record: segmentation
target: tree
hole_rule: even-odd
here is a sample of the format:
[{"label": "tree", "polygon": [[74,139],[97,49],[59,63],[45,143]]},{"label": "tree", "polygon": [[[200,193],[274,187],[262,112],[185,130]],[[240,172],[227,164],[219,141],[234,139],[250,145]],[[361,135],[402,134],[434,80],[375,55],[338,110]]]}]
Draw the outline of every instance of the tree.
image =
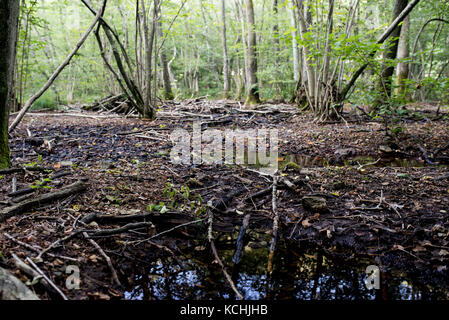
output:
[{"label": "tree", "polygon": [[225,98],[229,98],[230,86],[231,83],[230,78],[230,71],[228,55],[227,43],[226,24],[226,13],[225,0],[221,0],[221,4],[222,24],[222,35],[223,57],[223,64],[224,86],[224,94]]},{"label": "tree", "polygon": [[292,40],[293,58],[294,76],[294,80],[299,82],[300,78],[300,55],[297,40],[297,21],[295,11],[294,0],[290,0],[289,3],[290,18],[292,31],[291,30]]},{"label": "tree", "polygon": [[253,1],[251,0],[246,0],[246,5],[248,37],[248,68],[247,72],[248,76],[248,91],[246,100],[245,105],[248,107],[260,103],[260,99],[258,83],[257,74],[256,40],[255,25],[255,21]]},{"label": "tree", "polygon": [[[396,59],[398,50],[399,41],[399,37],[401,33],[401,24],[395,27],[389,37],[391,41],[388,45],[383,54],[384,65],[383,65],[379,81],[379,89],[381,96],[379,100],[375,103],[374,108],[377,108],[387,100],[391,96],[393,87],[392,86],[392,79],[395,69],[395,65],[391,62]],[[394,5],[391,22],[395,21],[395,20],[407,6],[408,0],[395,0]]]},{"label": "tree", "polygon": [[10,132],[13,131],[20,122],[28,110],[32,107],[33,103],[43,95],[50,87],[64,69],[64,68],[70,64],[70,62],[84,43],[94,28],[101,19],[107,4],[107,0],[103,0],[103,3],[101,8],[96,15],[94,20],[87,30],[82,36],[76,45],[70,53],[59,66],[54,72],[41,89],[31,97],[30,97],[14,120],[9,129]]},{"label": "tree", "polygon": [[[162,42],[160,49],[160,58],[162,69],[162,74],[164,90],[164,98],[167,100],[172,100],[175,98],[174,97],[171,86],[170,73],[169,67],[167,59],[165,52],[164,44]],[[160,39],[163,39],[162,24],[161,20],[159,18],[158,25],[158,35]]]},{"label": "tree", "polygon": [[146,85],[144,105],[143,112],[143,117],[149,119],[154,118],[155,114],[153,104],[153,100],[151,92],[152,88],[151,86],[152,68],[152,58],[154,41],[155,37],[155,33],[157,26],[157,13],[159,4],[159,0],[154,0],[153,7],[153,14],[151,30],[149,33],[148,28],[148,19],[146,14],[145,5],[145,0],[142,0],[142,7],[144,14],[144,26],[145,48],[146,59],[145,76],[147,81]]},{"label": "tree", "polygon": [[0,2],[0,22],[2,27],[0,29],[0,92],[0,169],[8,168],[11,164],[8,138],[8,133],[9,111],[12,104],[14,68],[15,64],[17,43],[17,34],[19,11],[19,1],[15,0],[4,0]]},{"label": "tree", "polygon": [[409,61],[403,61],[408,59],[410,54],[409,45],[410,16],[407,16],[402,25],[398,46],[397,58],[399,59],[396,72],[396,87],[395,92],[398,96],[406,94],[406,81],[408,77],[409,69]]}]

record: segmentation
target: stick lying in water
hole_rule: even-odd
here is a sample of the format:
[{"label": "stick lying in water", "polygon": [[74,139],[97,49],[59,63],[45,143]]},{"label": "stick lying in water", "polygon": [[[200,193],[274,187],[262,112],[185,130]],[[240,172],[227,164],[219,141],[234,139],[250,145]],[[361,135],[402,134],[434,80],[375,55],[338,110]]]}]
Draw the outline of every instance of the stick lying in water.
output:
[{"label": "stick lying in water", "polygon": [[225,267],[223,263],[218,254],[216,247],[214,243],[212,232],[213,219],[213,215],[212,210],[209,210],[209,219],[208,238],[211,248],[216,260],[221,267],[225,278],[237,296],[238,300],[243,300],[243,297],[239,292],[236,286],[230,276],[227,272]]},{"label": "stick lying in water", "polygon": [[272,208],[274,216],[273,225],[273,231],[272,238],[270,246],[270,250],[268,260],[267,271],[269,275],[271,275],[273,271],[273,260],[277,242],[277,237],[279,225],[279,216],[277,208],[277,196],[276,198],[277,188],[278,178],[279,177],[275,176],[273,177]]}]

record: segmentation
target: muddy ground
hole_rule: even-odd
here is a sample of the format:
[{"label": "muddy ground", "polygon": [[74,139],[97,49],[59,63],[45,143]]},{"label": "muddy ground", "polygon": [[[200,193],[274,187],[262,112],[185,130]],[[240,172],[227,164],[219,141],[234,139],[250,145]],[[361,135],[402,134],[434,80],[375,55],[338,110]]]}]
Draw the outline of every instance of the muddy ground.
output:
[{"label": "muddy ground", "polygon": [[[382,120],[373,120],[362,114],[345,114],[346,122],[317,124],[307,115],[298,114],[294,106],[270,104],[263,105],[254,112],[240,110],[238,102],[192,100],[166,105],[157,120],[149,121],[71,109],[59,114],[34,113],[25,118],[10,139],[14,166],[26,168],[17,173],[0,173],[0,211],[18,202],[58,190],[77,181],[84,181],[88,190],[48,204],[37,205],[0,223],[0,264],[13,272],[43,299],[60,299],[61,295],[48,289],[15,266],[12,253],[21,259],[32,258],[69,299],[179,299],[236,298],[208,244],[208,212],[213,211],[213,235],[218,252],[242,295],[248,299],[339,299],[449,299],[449,175],[449,136],[447,110],[438,110],[432,106],[409,106],[411,112],[395,125],[402,128],[394,137],[385,137]],[[257,173],[257,166],[237,165],[173,165],[170,159],[171,148],[170,133],[178,127],[192,131],[192,122],[199,119],[203,122],[203,128],[226,129],[270,128],[279,130],[279,176],[276,197],[280,223],[273,273],[267,276],[266,271],[273,226],[272,179]],[[369,265],[378,265],[382,273],[382,290],[370,291],[364,287],[364,269]],[[243,242],[243,254],[239,265],[233,262],[239,231],[247,214],[250,220]],[[68,265],[79,266],[81,282],[79,290],[67,290]],[[326,203],[320,208],[307,206],[303,197],[315,197]],[[17,180],[17,190],[34,189],[19,198],[11,194],[13,177]],[[104,231],[125,227],[130,229],[111,235]],[[83,231],[89,234],[99,247],[84,237]],[[288,187],[282,179],[292,182],[294,187]]]}]

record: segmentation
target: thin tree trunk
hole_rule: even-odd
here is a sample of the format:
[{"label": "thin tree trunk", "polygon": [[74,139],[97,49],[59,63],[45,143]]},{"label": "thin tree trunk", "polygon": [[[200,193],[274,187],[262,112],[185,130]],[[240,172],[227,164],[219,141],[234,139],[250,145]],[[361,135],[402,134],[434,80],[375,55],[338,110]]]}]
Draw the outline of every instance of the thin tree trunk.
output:
[{"label": "thin tree trunk", "polygon": [[151,84],[152,70],[152,57],[156,26],[156,21],[155,21],[157,14],[158,0],[154,0],[153,5],[153,18],[151,31],[149,33],[148,26],[148,19],[146,13],[144,2],[146,1],[142,1],[142,7],[144,14],[143,23],[144,21],[144,30],[146,62],[145,75],[146,79],[145,96],[144,103],[143,118],[147,119],[151,119],[154,117],[154,113],[152,97],[152,88]]},{"label": "thin tree trunk", "polygon": [[410,17],[408,15],[402,25],[398,48],[398,58],[401,61],[398,63],[396,75],[396,87],[395,92],[397,96],[403,96],[406,92],[406,81],[408,77],[409,71],[409,62],[403,60],[408,59],[410,54],[409,43]]},{"label": "thin tree trunk", "polygon": [[[379,81],[379,91],[381,92],[381,96],[378,102],[375,103],[374,108],[378,108],[382,104],[391,96],[392,90],[392,77],[396,66],[390,65],[389,61],[395,60],[397,56],[398,46],[399,41],[398,41],[401,31],[401,24],[395,27],[390,36],[393,39],[392,42],[384,52],[383,57],[384,61],[387,62],[388,66],[383,66]],[[392,22],[396,19],[407,6],[408,0],[395,0],[392,16]]]},{"label": "thin tree trunk", "polygon": [[[380,37],[375,44],[382,44],[391,34],[395,29],[408,15],[413,9],[421,0],[412,0],[408,5],[394,21],[386,30]],[[356,70],[347,85],[343,89],[339,96],[340,103],[345,99],[357,80],[368,66],[370,64],[366,63]],[[378,49],[374,49],[370,52],[369,57],[374,57]]]},{"label": "thin tree trunk", "polygon": [[248,108],[252,105],[260,103],[259,88],[258,83],[257,74],[256,41],[255,24],[253,0],[246,0],[248,39],[248,75],[249,81],[248,85],[249,87],[245,104]]},{"label": "thin tree trunk", "polygon": [[[169,67],[163,44],[162,43],[162,47],[160,49],[160,58],[162,69],[162,74],[164,90],[164,98],[167,100],[173,100],[174,98],[171,86],[170,74]],[[158,26],[158,34],[160,39],[164,38],[163,37],[162,28],[162,23],[159,19]]]},{"label": "thin tree trunk", "polygon": [[247,51],[248,45],[248,39],[246,29],[246,24],[245,13],[241,5],[240,4],[240,0],[235,0],[237,14],[240,19],[241,31],[242,35],[243,57],[244,62],[243,71],[243,76],[242,74],[244,85],[244,89],[247,91],[249,87],[248,82],[249,84],[248,67],[248,49]]},{"label": "thin tree trunk", "polygon": [[297,40],[297,23],[295,11],[294,6],[294,0],[290,0],[289,3],[290,7],[291,21],[292,33],[291,31],[292,37],[293,61],[294,71],[294,80],[299,82],[300,78],[300,57]]},{"label": "thin tree trunk", "polygon": [[223,57],[223,64],[224,86],[224,97],[228,99],[230,92],[230,87],[231,83],[230,78],[230,73],[229,62],[227,45],[226,14],[225,0],[221,0],[221,6],[222,28],[222,35]]},{"label": "thin tree trunk", "polygon": [[15,61],[16,57],[19,8],[19,1],[15,0],[6,0],[0,2],[0,21],[1,25],[0,32],[0,115],[0,170],[11,166],[8,132],[9,112],[12,104],[13,90],[14,92],[13,84]]},{"label": "thin tree trunk", "polygon": [[[308,99],[311,107],[313,107],[316,94],[315,93],[315,76],[314,71],[309,59],[310,53],[309,47],[306,45],[303,47],[304,59],[303,63],[306,70],[307,78],[308,94],[309,98]],[[304,14],[304,9],[303,0],[296,0],[296,4],[298,8],[298,22],[301,38],[302,41],[306,41],[305,35],[308,31]]]}]

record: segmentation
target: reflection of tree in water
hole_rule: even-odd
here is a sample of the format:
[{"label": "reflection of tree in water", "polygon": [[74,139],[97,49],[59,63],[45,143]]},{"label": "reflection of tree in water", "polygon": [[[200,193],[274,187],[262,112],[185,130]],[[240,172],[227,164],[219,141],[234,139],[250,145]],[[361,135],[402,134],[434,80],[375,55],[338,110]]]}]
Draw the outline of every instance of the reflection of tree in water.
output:
[{"label": "reflection of tree in water", "polygon": [[[320,250],[300,249],[295,245],[281,243],[276,254],[274,271],[271,277],[267,278],[266,271],[268,248],[250,249],[246,247],[239,266],[233,269],[231,260],[234,252],[228,248],[220,250],[220,254],[229,271],[233,274],[234,281],[245,299],[253,300],[262,299],[282,300],[287,299],[310,300],[358,300],[389,299],[393,300],[406,299],[448,299],[448,291],[447,274],[439,273],[429,270],[425,272],[412,274],[396,271],[384,272],[385,282],[381,290],[368,290],[365,285],[365,270],[368,265],[373,264],[374,259],[358,258],[347,259],[326,253]],[[220,267],[216,264],[211,264],[212,257],[206,250],[200,253],[194,252],[184,261],[187,271],[170,259],[162,260],[149,268],[147,274],[139,276],[140,285],[126,295],[130,299],[165,299],[169,300],[188,299],[236,299],[224,279]]]}]

